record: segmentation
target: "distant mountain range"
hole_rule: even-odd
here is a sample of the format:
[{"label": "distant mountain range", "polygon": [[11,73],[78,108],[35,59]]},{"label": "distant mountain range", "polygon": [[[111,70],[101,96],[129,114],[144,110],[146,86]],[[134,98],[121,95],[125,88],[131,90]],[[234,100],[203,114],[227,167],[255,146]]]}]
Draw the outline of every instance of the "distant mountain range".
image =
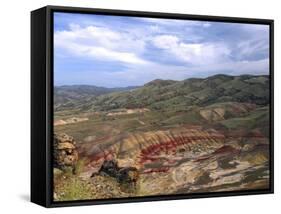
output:
[{"label": "distant mountain range", "polygon": [[205,106],[217,103],[226,102],[240,102],[251,103],[259,105],[267,105],[269,102],[269,75],[263,75],[255,76],[251,75],[231,76],[222,74],[204,78],[192,78],[180,81],[157,79],[147,83],[140,87],[110,88],[83,85],[61,86],[54,88],[54,103],[55,111],[77,109],[84,111],[88,110],[101,111],[105,111],[123,108],[141,108],[145,107],[151,109],[157,110],[171,108],[185,109],[186,107],[195,105],[200,106]]},{"label": "distant mountain range", "polygon": [[54,106],[55,110],[63,110],[71,108],[76,108],[81,105],[85,104],[85,102],[90,102],[97,96],[119,91],[119,92],[133,89],[138,88],[133,86],[131,87],[127,87],[111,88],[101,87],[90,85],[65,85],[63,86],[55,86],[54,89]]}]

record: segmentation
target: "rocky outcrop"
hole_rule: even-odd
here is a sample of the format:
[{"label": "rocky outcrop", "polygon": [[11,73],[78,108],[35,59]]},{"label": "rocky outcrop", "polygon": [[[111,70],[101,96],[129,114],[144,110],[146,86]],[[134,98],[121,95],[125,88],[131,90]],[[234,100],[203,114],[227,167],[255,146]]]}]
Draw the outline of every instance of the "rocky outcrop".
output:
[{"label": "rocky outcrop", "polygon": [[66,134],[54,134],[54,138],[53,147],[54,150],[53,155],[54,167],[59,169],[64,170],[67,168],[71,168],[74,174],[75,172],[75,166],[78,160],[78,153],[76,149],[76,144],[73,138],[70,136]]},{"label": "rocky outcrop", "polygon": [[132,187],[136,187],[136,184],[138,180],[139,174],[138,169],[134,167],[120,167],[118,166],[118,162],[115,160],[105,160],[102,165],[100,169],[97,173],[93,173],[91,177],[93,177],[97,175],[105,176],[109,176],[114,178],[121,184],[125,184],[132,185]]}]

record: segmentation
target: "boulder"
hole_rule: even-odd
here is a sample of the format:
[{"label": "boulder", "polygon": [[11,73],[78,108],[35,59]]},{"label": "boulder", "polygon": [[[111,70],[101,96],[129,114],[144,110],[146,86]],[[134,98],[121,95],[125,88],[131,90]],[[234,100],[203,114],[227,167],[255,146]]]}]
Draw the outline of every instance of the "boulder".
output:
[{"label": "boulder", "polygon": [[134,187],[139,177],[139,172],[137,168],[135,167],[119,167],[118,163],[116,160],[112,159],[113,160],[105,160],[102,165],[98,173],[93,173],[91,177],[93,177],[96,175],[109,176],[115,178],[119,183],[124,184],[133,184]]},{"label": "boulder", "polygon": [[136,183],[139,177],[139,173],[137,169],[138,168],[132,167],[123,167],[125,168],[120,168],[118,172],[118,181],[121,183]]},{"label": "boulder", "polygon": [[113,177],[117,177],[118,175],[119,168],[116,160],[105,160],[102,165],[99,171],[99,174],[105,175],[103,174]]},{"label": "boulder", "polygon": [[53,140],[53,150],[54,148],[53,155],[54,167],[62,170],[66,170],[67,168],[71,168],[73,173],[75,173],[75,167],[78,160],[78,152],[75,145],[76,144],[73,138],[73,137],[63,133],[61,134],[56,134],[55,132]]}]

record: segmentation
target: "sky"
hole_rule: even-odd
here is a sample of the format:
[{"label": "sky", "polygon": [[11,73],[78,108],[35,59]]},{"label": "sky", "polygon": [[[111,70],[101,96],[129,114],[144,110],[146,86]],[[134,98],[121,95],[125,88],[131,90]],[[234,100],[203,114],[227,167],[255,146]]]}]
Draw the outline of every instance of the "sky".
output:
[{"label": "sky", "polygon": [[262,74],[269,74],[269,26],[265,25],[196,21],[164,19],[131,17],[55,12],[54,17],[54,85],[93,85],[107,87],[139,86],[155,79],[161,79],[182,80],[195,77],[206,77],[218,74],[238,75],[245,74],[257,75]]}]

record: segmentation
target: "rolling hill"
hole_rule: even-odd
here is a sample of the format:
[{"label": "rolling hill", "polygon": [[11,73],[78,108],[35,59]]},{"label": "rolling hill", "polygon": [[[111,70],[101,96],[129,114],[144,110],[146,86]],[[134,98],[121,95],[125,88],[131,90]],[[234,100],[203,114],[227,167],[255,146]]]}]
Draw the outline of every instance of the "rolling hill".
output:
[{"label": "rolling hill", "polygon": [[260,105],[265,105],[269,103],[269,76],[265,75],[256,76],[246,75],[236,76],[220,75],[217,75],[206,78],[195,78],[187,79],[182,81],[164,80],[157,79],[147,83],[141,87],[115,88],[104,88],[92,86],[65,86],[55,88],[55,110],[77,109],[84,111],[90,110],[99,111],[105,111],[123,108],[131,109],[132,108],[148,108],[153,110],[172,109],[184,110],[188,106],[206,106],[217,103],[230,102],[245,102]]},{"label": "rolling hill", "polygon": [[124,91],[132,89],[137,87],[112,88],[108,88],[89,85],[67,85],[63,86],[55,86],[54,89],[54,107],[55,111],[63,110],[67,110],[71,108],[76,108],[80,106],[84,107],[83,106],[83,104],[90,102],[96,97],[100,95],[106,94],[118,91]]}]

